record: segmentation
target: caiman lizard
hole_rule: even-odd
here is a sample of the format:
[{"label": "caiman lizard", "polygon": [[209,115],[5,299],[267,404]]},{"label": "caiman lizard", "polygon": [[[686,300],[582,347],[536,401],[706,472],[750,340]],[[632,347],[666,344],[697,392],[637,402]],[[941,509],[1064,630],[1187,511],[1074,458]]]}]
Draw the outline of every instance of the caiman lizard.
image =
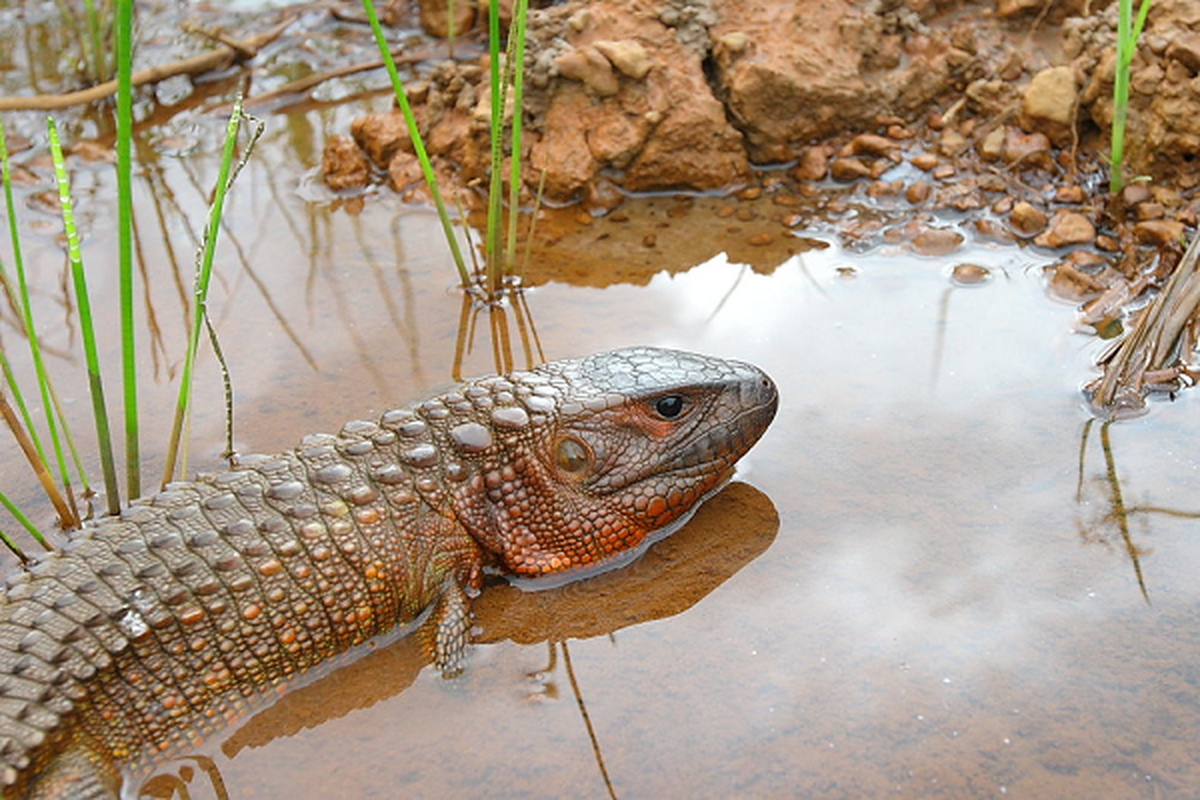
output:
[{"label": "caiman lizard", "polygon": [[470,629],[469,599],[479,592],[486,569],[536,582],[596,570],[637,552],[651,534],[678,523],[731,476],[735,463],[760,437],[776,413],[777,391],[769,377],[752,365],[666,349],[635,347],[573,360],[551,362],[530,371],[470,380],[425,401],[384,413],[376,422],[350,421],[338,435],[316,434],[280,455],[241,457],[226,471],[178,483],[69,535],[61,550],[44,556],[10,578],[0,608],[0,780],[6,797],[117,797],[121,784],[120,764],[151,754],[196,747],[203,738],[259,707],[312,667],[399,626],[416,625],[426,635],[434,662],[447,676],[459,671]]}]

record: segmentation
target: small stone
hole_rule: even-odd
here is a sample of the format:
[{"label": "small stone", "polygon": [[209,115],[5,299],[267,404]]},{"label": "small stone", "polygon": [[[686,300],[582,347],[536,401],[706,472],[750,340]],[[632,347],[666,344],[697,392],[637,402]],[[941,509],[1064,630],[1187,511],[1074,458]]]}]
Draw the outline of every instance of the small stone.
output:
[{"label": "small stone", "polygon": [[1146,221],[1160,219],[1165,216],[1166,211],[1163,205],[1157,202],[1147,202],[1139,204],[1136,208],[1135,215],[1139,221]]},{"label": "small stone", "polygon": [[600,96],[613,96],[619,91],[619,82],[608,59],[593,47],[586,46],[563,53],[555,61],[555,65],[560,75],[566,78],[582,82]]},{"label": "small stone", "polygon": [[415,155],[401,151],[393,156],[387,167],[390,184],[396,192],[402,193],[413,188],[423,181],[423,173],[419,161]]},{"label": "small stone", "polygon": [[923,231],[912,240],[912,249],[920,255],[933,256],[945,255],[957,249],[964,240],[963,235],[953,230],[932,228]]},{"label": "small stone", "polygon": [[867,195],[872,198],[877,199],[883,197],[891,197],[899,195],[903,189],[903,184],[899,181],[887,182],[876,180],[871,183],[867,188]]},{"label": "small stone", "polygon": [[899,147],[897,143],[885,137],[873,134],[860,134],[852,139],[849,143],[842,148],[840,155],[845,156],[870,155],[878,157],[888,156],[895,152]]},{"label": "small stone", "polygon": [[914,167],[923,171],[929,171],[938,165],[938,159],[936,155],[929,153],[923,153],[913,157],[910,161]]},{"label": "small stone", "polygon": [[774,237],[768,233],[760,233],[749,236],[747,240],[748,244],[752,246],[759,247],[766,246],[770,244],[774,241]]},{"label": "small stone", "polygon": [[1106,252],[1114,253],[1120,251],[1120,244],[1116,239],[1110,236],[1102,234],[1097,236],[1095,240],[1095,246],[1100,250]]},{"label": "small stone", "polygon": [[967,139],[963,135],[957,131],[948,129],[943,132],[940,138],[939,149],[942,154],[946,156],[956,156],[965,151],[968,145]]},{"label": "small stone", "polygon": [[1026,88],[1022,100],[1022,110],[1025,118],[1034,126],[1040,128],[1044,126],[1057,130],[1071,125],[1076,105],[1077,88],[1073,69],[1068,66],[1059,66],[1042,70],[1034,76]]},{"label": "small stone", "polygon": [[402,114],[398,112],[372,114],[357,118],[351,122],[350,131],[354,139],[374,164],[381,169],[386,169],[396,153],[403,150],[411,153],[413,149],[410,137]]},{"label": "small stone", "polygon": [[955,285],[965,287],[982,285],[990,281],[992,277],[991,271],[987,268],[979,265],[964,263],[955,266],[951,272],[951,280]]},{"label": "small stone", "polygon": [[1085,199],[1085,195],[1083,190],[1079,185],[1069,184],[1058,187],[1055,194],[1055,200],[1060,203],[1077,204],[1083,203]]},{"label": "small stone", "polygon": [[1020,201],[1013,208],[1009,219],[1011,227],[1015,233],[1023,237],[1033,236],[1045,229],[1047,222],[1047,218],[1045,213],[1028,202]]},{"label": "small stone", "polygon": [[931,186],[928,182],[922,181],[916,181],[905,189],[905,199],[910,203],[914,205],[918,205],[925,202],[929,197],[931,193]]},{"label": "small stone", "polygon": [[977,235],[985,239],[1006,244],[1010,244],[1017,240],[1015,235],[1010,231],[994,220],[986,219],[976,219],[974,225]]},{"label": "small stone", "polygon": [[716,39],[716,43],[732,53],[739,53],[746,49],[750,43],[750,39],[749,35],[741,31],[734,31],[722,35]]},{"label": "small stone", "polygon": [[583,206],[591,213],[597,215],[604,215],[618,207],[624,202],[625,196],[612,181],[599,179],[588,184],[585,188]]},{"label": "small stone", "polygon": [[653,66],[653,62],[646,50],[639,42],[631,39],[613,41],[598,41],[593,44],[596,50],[603,54],[616,69],[628,77],[635,80],[642,80],[649,72]]},{"label": "small stone", "polygon": [[1171,220],[1152,220],[1135,223],[1133,231],[1134,237],[1140,243],[1150,245],[1159,246],[1174,242],[1181,242],[1184,232],[1184,226],[1182,222]]},{"label": "small stone", "polygon": [[643,237],[642,243],[643,247],[652,248],[656,247],[657,242],[657,238],[655,234],[651,233],[647,234]]},{"label": "small stone", "polygon": [[1014,203],[1013,197],[1006,196],[998,199],[991,207],[992,213],[1000,216],[1007,215],[1013,209]]},{"label": "small stone", "polygon": [[1106,286],[1095,278],[1077,269],[1066,261],[1045,267],[1045,273],[1049,275],[1048,289],[1053,296],[1071,302],[1080,302],[1098,296],[1105,290]]},{"label": "small stone", "polygon": [[830,174],[833,179],[840,182],[848,183],[860,178],[865,178],[871,175],[871,168],[859,159],[851,157],[840,157],[833,160],[830,165]]},{"label": "small stone", "polygon": [[446,0],[423,0],[419,4],[419,15],[422,29],[429,35],[443,39],[463,35],[473,26],[476,16],[476,4],[460,2],[454,5],[453,19],[450,14],[451,4]]},{"label": "small stone", "polygon": [[792,174],[795,179],[803,181],[816,181],[823,180],[829,172],[829,162],[831,151],[827,146],[816,146],[807,148],[801,156],[800,161]]},{"label": "small stone", "polygon": [[1122,203],[1127,207],[1132,207],[1150,200],[1152,196],[1151,190],[1148,184],[1144,181],[1136,181],[1125,186],[1121,191],[1120,195]]},{"label": "small stone", "polygon": [[725,219],[733,216],[736,212],[736,207],[732,205],[722,205],[716,209],[715,214],[718,218]]},{"label": "small stone", "polygon": [[1004,161],[1009,164],[1020,164],[1030,166],[1043,166],[1049,161],[1050,147],[1050,142],[1047,136],[1041,133],[1027,134],[1015,128],[1007,130],[1002,155]]},{"label": "small stone", "polygon": [[370,163],[363,152],[350,137],[342,135],[334,135],[328,141],[322,154],[322,171],[326,184],[335,191],[363,188],[368,184],[370,176]]},{"label": "small stone", "polygon": [[737,193],[738,199],[745,201],[750,201],[758,199],[762,194],[762,188],[755,186],[743,189]]},{"label": "small stone", "polygon": [[985,161],[996,161],[1000,159],[1003,152],[1006,133],[1006,127],[1000,126],[990,132],[978,145],[978,151],[981,158]]},{"label": "small stone", "polygon": [[941,164],[932,171],[932,177],[937,180],[945,180],[955,175],[957,171],[953,164]]},{"label": "small stone", "polygon": [[1072,211],[1060,210],[1054,214],[1049,224],[1050,228],[1034,239],[1034,243],[1040,246],[1053,248],[1071,244],[1084,244],[1092,242],[1096,235],[1095,228],[1084,214]]}]

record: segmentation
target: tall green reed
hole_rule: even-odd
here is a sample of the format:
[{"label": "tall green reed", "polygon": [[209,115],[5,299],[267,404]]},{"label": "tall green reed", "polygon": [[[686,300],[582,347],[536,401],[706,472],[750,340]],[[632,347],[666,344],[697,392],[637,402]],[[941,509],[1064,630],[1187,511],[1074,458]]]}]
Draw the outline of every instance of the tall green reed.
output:
[{"label": "tall green reed", "polygon": [[444,233],[463,287],[470,286],[470,277],[463,256],[453,229],[453,225],[438,187],[436,176],[418,128],[416,120],[406,96],[399,74],[373,4],[372,0],[362,0],[363,7],[391,82],[396,100],[405,120],[406,126],[422,171],[423,177],[431,192]]},{"label": "tall green reed", "polygon": [[[520,189],[524,51],[528,0],[518,0],[514,5],[508,33],[508,45],[502,54],[498,3],[488,3],[489,79],[490,98],[489,119],[489,142],[490,154],[486,226],[484,242],[484,284],[489,296],[494,297],[499,290],[502,277],[512,274],[515,263]],[[425,180],[432,196],[463,287],[470,288],[471,281],[447,210],[441,198],[433,168],[371,0],[361,0],[390,78],[397,104],[401,111]],[[503,221],[503,174],[506,127],[509,131],[508,146],[510,153],[508,226],[506,236]],[[510,86],[512,90],[512,125],[506,124]]]},{"label": "tall green reed", "polygon": [[1142,0],[1136,19],[1133,18],[1133,0],[1118,0],[1118,26],[1114,81],[1114,103],[1110,139],[1110,191],[1114,193],[1120,192],[1124,185],[1123,169],[1125,132],[1128,113],[1130,70],[1138,39],[1145,24],[1152,0]]}]

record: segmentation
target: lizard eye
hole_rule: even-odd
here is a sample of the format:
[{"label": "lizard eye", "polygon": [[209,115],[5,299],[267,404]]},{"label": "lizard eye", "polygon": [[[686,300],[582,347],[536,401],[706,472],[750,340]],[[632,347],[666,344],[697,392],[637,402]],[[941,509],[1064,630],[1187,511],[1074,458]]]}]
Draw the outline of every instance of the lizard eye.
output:
[{"label": "lizard eye", "polygon": [[684,398],[680,395],[667,395],[658,399],[655,403],[654,407],[656,412],[664,419],[673,419],[679,416],[685,408],[686,402]]},{"label": "lizard eye", "polygon": [[577,473],[589,466],[592,458],[590,450],[578,439],[567,437],[559,441],[555,453],[556,463],[563,470],[570,473]]}]

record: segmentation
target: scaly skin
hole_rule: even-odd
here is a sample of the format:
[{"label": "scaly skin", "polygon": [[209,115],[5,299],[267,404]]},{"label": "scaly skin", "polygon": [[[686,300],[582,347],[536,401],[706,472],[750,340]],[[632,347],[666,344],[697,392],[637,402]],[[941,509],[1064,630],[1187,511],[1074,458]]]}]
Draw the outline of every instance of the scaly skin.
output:
[{"label": "scaly skin", "polygon": [[6,796],[113,797],[121,784],[117,764],[199,744],[200,739],[266,702],[313,666],[426,613],[435,663],[448,675],[459,671],[470,625],[469,598],[479,591],[485,565],[526,579],[594,567],[641,544],[648,534],[682,518],[731,474],[735,463],[757,440],[774,416],[778,394],[767,376],[748,364],[653,348],[632,348],[582,359],[553,362],[530,372],[474,380],[429,400],[384,414],[378,423],[349,422],[339,435],[310,435],[291,453],[243,458],[228,471],[177,484],[71,536],[69,544],[10,579],[0,611],[0,781]]}]

